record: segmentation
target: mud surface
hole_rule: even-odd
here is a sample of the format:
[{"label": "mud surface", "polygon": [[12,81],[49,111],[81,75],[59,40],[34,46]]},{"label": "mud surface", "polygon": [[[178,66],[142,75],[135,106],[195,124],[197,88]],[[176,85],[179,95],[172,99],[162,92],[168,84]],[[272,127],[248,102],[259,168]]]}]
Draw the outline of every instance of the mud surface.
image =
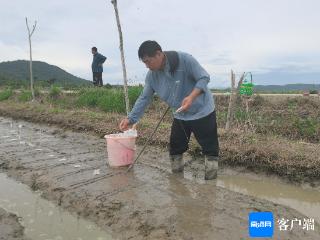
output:
[{"label": "mud surface", "polygon": [[[69,132],[52,127],[7,119],[0,117],[0,167],[11,176],[27,184],[33,189],[42,191],[44,197],[67,209],[95,222],[101,227],[112,231],[115,237],[121,239],[219,239],[248,239],[248,213],[254,211],[272,211],[276,219],[284,218],[289,219],[297,218],[302,219],[307,217],[292,209],[284,206],[224,189],[216,186],[216,181],[204,182],[200,180],[203,173],[203,168],[201,163],[191,161],[188,165],[185,177],[174,175],[169,172],[169,161],[166,151],[151,147],[143,156],[140,162],[134,166],[133,170],[127,173],[125,169],[114,169],[107,166],[106,162],[107,156],[104,140],[97,137],[79,133]],[[320,239],[320,229],[317,223],[313,232],[296,228],[291,231],[281,231],[275,226],[275,236],[280,239]],[[95,175],[97,169],[101,172]]]},{"label": "mud surface", "polygon": [[18,218],[15,214],[6,212],[4,209],[0,208],[0,239],[3,240],[26,240],[28,239],[24,237],[24,229],[19,222]]},{"label": "mud surface", "polygon": [[77,215],[64,210],[55,204],[43,198],[40,191],[33,191],[26,185],[20,183],[9,177],[4,173],[0,173],[0,208],[6,209],[8,212],[15,213],[19,219],[19,223],[24,227],[24,235],[28,238],[34,240],[111,240],[113,239],[107,231],[101,229],[93,223],[82,218]]}]

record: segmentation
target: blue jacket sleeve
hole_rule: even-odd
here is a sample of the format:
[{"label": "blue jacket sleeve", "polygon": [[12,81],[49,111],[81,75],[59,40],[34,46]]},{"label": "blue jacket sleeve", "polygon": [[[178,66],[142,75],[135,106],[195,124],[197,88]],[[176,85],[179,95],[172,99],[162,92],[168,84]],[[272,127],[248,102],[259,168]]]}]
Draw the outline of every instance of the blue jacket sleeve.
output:
[{"label": "blue jacket sleeve", "polygon": [[150,103],[152,99],[154,92],[153,88],[151,87],[149,77],[150,79],[150,73],[148,73],[148,74],[145,81],[145,85],[143,91],[135,103],[133,108],[131,112],[129,113],[128,118],[130,123],[133,124],[139,121],[142,116],[143,115],[146,108]]},{"label": "blue jacket sleeve", "polygon": [[107,58],[101,54],[99,54],[99,62],[100,64],[104,63]]},{"label": "blue jacket sleeve", "polygon": [[189,72],[189,74],[193,77],[196,82],[195,88],[197,88],[203,91],[205,91],[210,80],[210,76],[207,72],[192,55],[187,54],[185,61],[186,67]]}]

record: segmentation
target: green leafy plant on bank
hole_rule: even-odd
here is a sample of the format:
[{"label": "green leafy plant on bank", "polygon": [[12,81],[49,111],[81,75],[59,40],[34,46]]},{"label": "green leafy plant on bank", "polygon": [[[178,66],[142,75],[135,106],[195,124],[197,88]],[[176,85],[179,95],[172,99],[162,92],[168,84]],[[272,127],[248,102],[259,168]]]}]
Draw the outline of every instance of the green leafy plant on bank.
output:
[{"label": "green leafy plant on bank", "polygon": [[[30,90],[22,89],[20,93],[19,92],[17,99],[18,97],[18,101],[23,102],[27,102],[32,100],[32,92]],[[34,93],[36,98],[38,98],[41,94],[41,92],[39,88],[34,88]]]},{"label": "green leafy plant on bank", "polygon": [[309,117],[304,119],[302,118],[296,118],[293,125],[298,131],[298,132],[301,137],[310,138],[315,137],[316,135],[319,131],[320,127],[320,123],[314,119],[313,119]]},{"label": "green leafy plant on bank", "polygon": [[32,99],[32,95],[31,91],[27,90],[22,90],[20,94],[18,96],[18,101],[23,102],[31,101]]},{"label": "green leafy plant on bank", "polygon": [[[125,107],[124,94],[123,89],[119,88],[114,88],[110,89],[106,88],[86,88],[79,91],[77,100],[76,101],[76,105],[79,107],[89,107],[98,108],[101,110],[108,112],[112,112],[125,113]],[[130,107],[132,107],[142,91],[142,87],[136,86],[132,87],[129,87],[128,91],[130,104]]]},{"label": "green leafy plant on bank", "polygon": [[3,101],[9,99],[13,94],[13,92],[11,88],[7,88],[7,89],[0,91],[0,101]]},{"label": "green leafy plant on bank", "polygon": [[50,89],[49,93],[49,97],[52,99],[56,99],[63,94],[62,93],[62,92],[60,88],[56,86],[52,86]]}]

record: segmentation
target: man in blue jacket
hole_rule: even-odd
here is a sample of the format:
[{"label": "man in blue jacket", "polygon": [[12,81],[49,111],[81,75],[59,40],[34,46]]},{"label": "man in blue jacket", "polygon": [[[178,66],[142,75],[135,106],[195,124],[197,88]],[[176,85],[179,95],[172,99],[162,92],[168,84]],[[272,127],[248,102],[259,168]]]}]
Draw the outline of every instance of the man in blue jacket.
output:
[{"label": "man in blue jacket", "polygon": [[103,86],[102,74],[103,70],[103,64],[107,58],[98,52],[96,47],[92,47],[93,60],[91,65],[93,74],[93,82],[94,86]]},{"label": "man in blue jacket", "polygon": [[150,102],[151,102],[154,92],[173,109],[173,114],[174,120],[171,128],[170,143],[169,147],[171,164],[172,173],[180,173],[184,171],[183,153],[188,149],[188,143],[192,132],[202,148],[202,151],[205,156],[205,180],[217,179],[219,148],[214,100],[211,92],[207,86],[210,79],[209,75],[197,61],[194,57],[187,53],[171,51],[167,52],[162,50],[160,45],[154,41],[145,41],[141,45],[138,51],[139,59],[143,61],[149,70],[146,77],[145,84],[142,94],[140,95],[128,117],[122,120],[119,125],[121,131],[127,130],[130,125],[139,121]]}]

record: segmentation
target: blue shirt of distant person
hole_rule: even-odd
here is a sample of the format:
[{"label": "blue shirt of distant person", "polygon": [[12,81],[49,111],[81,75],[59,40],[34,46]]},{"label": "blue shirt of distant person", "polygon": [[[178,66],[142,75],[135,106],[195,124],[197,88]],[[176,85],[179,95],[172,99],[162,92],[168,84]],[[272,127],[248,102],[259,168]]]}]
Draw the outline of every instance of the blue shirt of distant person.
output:
[{"label": "blue shirt of distant person", "polygon": [[96,47],[92,47],[91,51],[93,55],[93,60],[91,66],[93,74],[93,85],[95,86],[99,86],[99,87],[103,86],[102,74],[103,70],[103,64],[106,60],[107,58],[98,52],[98,50]]}]

